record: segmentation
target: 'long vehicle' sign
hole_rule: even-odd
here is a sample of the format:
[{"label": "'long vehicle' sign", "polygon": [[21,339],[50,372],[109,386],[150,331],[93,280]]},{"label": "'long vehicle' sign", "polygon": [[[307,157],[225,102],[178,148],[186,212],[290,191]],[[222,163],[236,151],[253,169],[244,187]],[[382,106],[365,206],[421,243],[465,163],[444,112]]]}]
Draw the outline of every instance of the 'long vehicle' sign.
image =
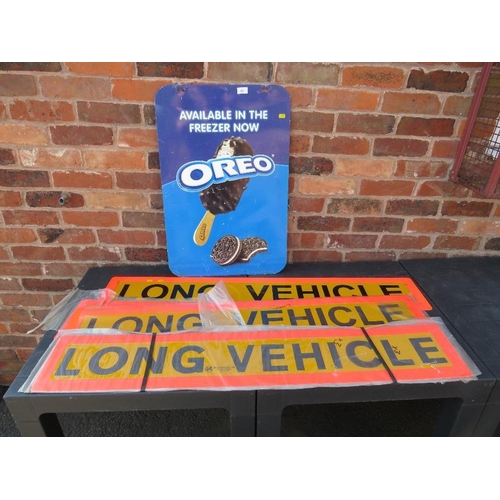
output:
[{"label": "'long vehicle' sign", "polygon": [[[410,277],[308,277],[280,278],[274,277],[224,277],[223,281],[234,301],[249,301],[345,297],[392,296],[411,295],[425,311],[433,308]],[[182,300],[196,298],[199,294],[207,292],[219,282],[222,278],[212,278],[148,277],[142,277],[134,276],[130,277],[114,276],[106,286],[122,297],[127,298],[135,298],[169,300]]]}]

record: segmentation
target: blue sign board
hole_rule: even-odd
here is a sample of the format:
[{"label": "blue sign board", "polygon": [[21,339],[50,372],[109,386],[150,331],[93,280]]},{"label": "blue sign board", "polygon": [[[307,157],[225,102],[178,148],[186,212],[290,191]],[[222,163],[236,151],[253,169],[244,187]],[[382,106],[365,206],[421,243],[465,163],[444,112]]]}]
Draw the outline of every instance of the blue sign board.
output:
[{"label": "blue sign board", "polygon": [[290,96],[284,88],[278,85],[168,85],[161,88],[156,95],[155,103],[169,267],[177,276],[215,276],[273,274],[281,271],[286,264],[290,127]]}]

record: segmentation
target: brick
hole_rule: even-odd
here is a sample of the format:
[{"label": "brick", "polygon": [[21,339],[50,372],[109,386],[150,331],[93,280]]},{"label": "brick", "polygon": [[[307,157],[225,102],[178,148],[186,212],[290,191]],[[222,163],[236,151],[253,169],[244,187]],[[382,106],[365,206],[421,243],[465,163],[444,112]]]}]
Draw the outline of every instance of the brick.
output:
[{"label": "brick", "polygon": [[[59,200],[62,193],[59,191],[37,191],[33,192],[26,192],[26,204],[31,207],[51,207],[56,208],[60,207]],[[70,196],[64,204],[65,208],[83,207],[85,203],[82,195],[73,193],[66,193]]]},{"label": "brick", "polygon": [[309,213],[310,212],[318,213],[322,211],[325,202],[323,198],[314,198],[298,197],[294,197],[290,199],[290,210],[293,212]]},{"label": "brick", "polygon": [[60,247],[46,247],[24,246],[13,246],[11,249],[15,259],[30,261],[48,261],[65,260],[64,250]]},{"label": "brick", "polygon": [[335,64],[321,63],[301,63],[288,62],[284,63],[278,63],[276,75],[276,82],[284,84],[320,85],[325,85],[334,86],[338,84],[339,80],[339,66]]},{"label": "brick", "polygon": [[59,225],[58,213],[54,211],[34,210],[13,210],[11,211],[4,211],[4,220],[6,225],[39,225],[43,226],[48,225]]},{"label": "brick", "polygon": [[407,227],[406,232],[411,233],[415,232],[420,233],[427,233],[431,234],[436,233],[455,233],[458,226],[458,221],[449,219],[443,219],[432,217],[434,218],[424,218],[412,219],[407,222]]},{"label": "brick", "polygon": [[11,349],[1,349],[0,352],[0,361],[17,361],[17,356],[15,350]]},{"label": "brick", "polygon": [[332,234],[328,236],[326,244],[327,248],[342,249],[364,248],[365,249],[371,248],[375,248],[375,244],[378,236],[376,235],[343,234],[338,235]]},{"label": "brick", "polygon": [[370,149],[370,144],[369,140],[365,138],[341,136],[330,137],[314,136],[312,151],[321,153],[332,154],[364,155],[368,154]]},{"label": "brick", "polygon": [[439,256],[440,256],[440,253],[435,251],[428,252],[418,251],[413,252],[409,251],[407,252],[401,252],[398,257],[399,260],[403,260],[426,259],[434,259]]},{"label": "brick", "polygon": [[354,111],[372,111],[377,108],[380,95],[378,92],[373,92],[357,90],[323,88],[319,88],[318,91],[316,106],[319,109],[330,109]]},{"label": "brick", "polygon": [[447,97],[443,108],[443,115],[465,117],[467,117],[472,103],[472,96],[466,96],[452,95]]},{"label": "brick", "polygon": [[438,236],[434,244],[434,249],[448,250],[473,250],[477,248],[480,239],[476,238],[461,236]]},{"label": "brick", "polygon": [[333,164],[332,160],[322,157],[309,157],[299,156],[301,157],[292,156],[290,159],[290,173],[295,174],[309,174],[313,175],[328,174],[333,172]]},{"label": "brick", "polygon": [[0,166],[1,166],[9,165],[17,163],[16,162],[13,149],[8,149],[0,148]]},{"label": "brick", "polygon": [[119,218],[117,212],[108,212],[100,211],[96,212],[84,211],[70,211],[68,212],[62,211],[62,217],[65,223],[71,225],[87,227],[113,227],[119,225]]},{"label": "brick", "polygon": [[138,172],[116,172],[116,187],[123,189],[153,190],[161,190],[161,177],[159,173],[153,172],[140,173]]},{"label": "brick", "polygon": [[450,167],[449,163],[445,161],[430,161],[408,160],[398,160],[397,162],[395,176],[398,177],[405,177],[417,179],[418,178],[446,178]]},{"label": "brick", "polygon": [[76,149],[58,148],[45,148],[41,149],[37,148],[31,148],[29,149],[23,149],[19,150],[19,157],[22,165],[28,167],[38,167],[51,168],[55,167],[70,168],[82,167],[82,152]]},{"label": "brick", "polygon": [[0,277],[0,290],[5,291],[20,291],[21,287],[17,279],[16,279],[9,277]]},{"label": "brick", "polygon": [[446,118],[431,118],[409,117],[402,117],[397,127],[396,134],[401,135],[426,136],[436,137],[443,136],[452,136],[454,131],[455,120]]},{"label": "brick", "polygon": [[122,212],[123,225],[124,227],[137,228],[163,228],[165,224],[164,223],[164,217],[162,213],[138,212]]},{"label": "brick", "polygon": [[52,174],[54,187],[65,187],[67,188],[72,187],[76,188],[109,189],[113,187],[113,179],[110,173],[104,172],[83,172],[61,171],[54,171]]},{"label": "brick", "polygon": [[500,222],[495,221],[491,220],[466,220],[461,224],[460,231],[461,234],[478,234],[491,236],[496,235],[500,235]]},{"label": "brick", "polygon": [[454,140],[436,140],[434,143],[431,154],[433,157],[437,157],[454,159],[457,153],[459,144],[459,140],[458,139]]},{"label": "brick", "polygon": [[127,151],[121,150],[115,151],[87,150],[83,152],[85,165],[88,169],[109,169],[132,170],[145,170],[146,166],[146,158],[144,153],[140,151]]},{"label": "brick", "polygon": [[35,80],[33,76],[29,75],[5,74],[0,74],[0,96],[10,97],[31,96],[37,95],[37,89]]},{"label": "brick", "polygon": [[363,195],[390,196],[410,196],[412,193],[415,186],[415,181],[397,180],[367,180],[365,179],[361,181],[359,194]]},{"label": "brick", "polygon": [[395,117],[390,115],[360,114],[356,114],[340,113],[337,121],[336,132],[360,133],[374,135],[378,135],[391,133],[393,131],[395,122]]},{"label": "brick", "polygon": [[0,373],[18,373],[21,369],[22,368],[24,363],[15,361],[16,362],[0,362]]},{"label": "brick", "polygon": [[155,126],[156,124],[156,117],[155,106],[153,105],[146,104],[141,107],[143,108],[144,122],[146,126]]},{"label": "brick", "polygon": [[75,117],[72,104],[68,102],[63,101],[17,100],[10,105],[11,117],[16,120],[44,122],[73,121]]},{"label": "brick", "polygon": [[95,63],[87,62],[68,62],[64,63],[70,72],[79,74],[99,76],[99,75],[106,76],[134,76],[135,70],[134,63],[128,62],[93,62]]},{"label": "brick", "polygon": [[410,72],[407,85],[408,88],[414,88],[418,90],[427,90],[445,92],[464,92],[467,86],[469,79],[468,73],[464,72],[460,72],[439,70],[431,71],[427,73],[423,70],[419,69],[415,69]]},{"label": "brick", "polygon": [[88,246],[84,247],[71,247],[67,248],[69,258],[73,261],[89,261],[93,262],[110,261],[115,262],[121,260],[122,256],[119,248],[115,247],[105,247]]},{"label": "brick", "polygon": [[201,79],[204,75],[204,62],[138,62],[137,63],[137,75],[147,77],[163,77],[172,78],[195,79]]},{"label": "brick", "polygon": [[18,372],[16,372],[12,374],[4,374],[0,373],[0,385],[3,385],[8,386],[12,385],[16,377]]},{"label": "brick", "polygon": [[339,157],[336,162],[335,174],[339,176],[359,176],[368,177],[387,178],[391,176],[394,168],[394,160],[384,159],[362,158]]},{"label": "brick", "polygon": [[485,244],[485,250],[489,250],[498,251],[500,250],[500,238],[498,237],[496,238],[494,238],[488,239],[486,243]]},{"label": "brick", "polygon": [[111,86],[108,78],[70,76],[66,77],[60,76],[41,76],[39,79],[42,95],[46,97],[60,99],[77,99],[104,100],[111,98]]},{"label": "brick", "polygon": [[342,254],[339,252],[331,250],[294,250],[292,253],[292,262],[340,262],[342,259]]},{"label": "brick", "polygon": [[48,145],[47,133],[45,129],[33,125],[17,124],[0,124],[0,136],[3,144],[34,145]]},{"label": "brick", "polygon": [[385,213],[389,215],[410,215],[429,216],[433,216],[437,214],[439,207],[439,201],[433,200],[405,199],[397,199],[395,200],[388,200],[386,206]]},{"label": "brick", "polygon": [[354,194],[356,190],[356,180],[347,179],[327,178],[323,176],[308,176],[300,178],[298,189],[299,193],[305,195],[325,195],[348,194]]},{"label": "brick", "polygon": [[457,183],[450,181],[424,181],[420,186],[417,193],[418,196],[422,196],[457,197],[467,197],[470,191],[465,187]]},{"label": "brick", "polygon": [[294,111],[291,116],[291,128],[294,130],[316,132],[330,132],[333,130],[334,120],[334,114],[330,113],[323,113],[311,111],[312,112],[304,111]]},{"label": "brick", "polygon": [[53,126],[49,128],[53,144],[60,145],[113,145],[113,129],[108,127],[92,126],[78,126]]},{"label": "brick", "polygon": [[86,244],[96,242],[95,237],[92,231],[88,229],[54,228],[46,228],[37,230],[42,243],[49,244],[55,242],[59,244],[64,244],[68,243],[75,244]]},{"label": "brick", "polygon": [[17,207],[22,205],[22,199],[20,193],[17,191],[0,191],[0,207]]},{"label": "brick", "polygon": [[0,103],[0,120],[7,120],[7,109],[5,103],[1,102]]},{"label": "brick", "polygon": [[40,264],[31,262],[29,263],[21,263],[17,262],[13,263],[9,262],[4,262],[6,263],[2,263],[2,274],[5,276],[38,276],[42,274],[42,269]]},{"label": "brick", "polygon": [[36,241],[36,235],[32,229],[24,228],[0,228],[0,243],[6,244],[15,243],[28,243]]},{"label": "brick", "polygon": [[419,236],[397,235],[383,235],[378,248],[385,249],[422,249],[426,247],[430,244],[430,237],[426,236]]},{"label": "brick", "polygon": [[18,293],[2,294],[2,300],[4,305],[14,307],[20,306],[27,307],[48,307],[52,306],[52,302],[51,298],[47,294],[33,293],[28,293],[24,292],[20,294]]},{"label": "brick", "polygon": [[395,89],[403,87],[405,82],[405,73],[402,69],[398,68],[383,66],[354,66],[350,67],[345,67],[342,72],[342,85],[347,86],[364,86],[386,88]]},{"label": "brick", "polygon": [[141,123],[141,109],[139,105],[135,104],[130,104],[103,102],[78,101],[77,108],[79,120],[84,122],[103,123],[134,124]]},{"label": "brick", "polygon": [[414,139],[392,138],[374,138],[373,154],[376,156],[423,156],[427,153],[429,145],[428,141]]},{"label": "brick", "polygon": [[329,216],[299,216],[297,220],[297,227],[299,230],[314,231],[345,231],[349,229],[350,219],[348,218]]},{"label": "brick", "polygon": [[35,291],[60,292],[70,290],[74,288],[74,284],[72,279],[68,279],[38,278],[25,278],[21,280],[23,285],[26,290]]},{"label": "brick", "polygon": [[290,95],[291,101],[291,108],[304,108],[310,106],[313,102],[313,92],[311,88],[303,87],[290,87],[284,86]]},{"label": "brick", "polygon": [[357,232],[380,232],[401,233],[404,223],[404,219],[388,217],[355,217],[353,223],[352,231]]},{"label": "brick", "polygon": [[118,135],[117,144],[121,147],[144,148],[158,148],[157,129],[124,128],[118,130]]},{"label": "brick", "polygon": [[493,203],[470,201],[463,201],[459,202],[455,201],[444,201],[441,211],[443,215],[459,217],[461,216],[470,217],[488,217],[493,208]]},{"label": "brick", "polygon": [[346,252],[345,257],[345,262],[349,262],[362,261],[360,262],[369,261],[392,261],[396,260],[396,256],[394,252],[367,251],[354,251],[352,252]]},{"label": "brick", "polygon": [[324,247],[325,234],[321,233],[297,233],[299,245],[295,248],[301,249],[310,248],[315,249]]},{"label": "brick", "polygon": [[112,97],[119,100],[146,102],[154,102],[154,99],[157,92],[161,87],[172,82],[167,80],[150,80],[143,78],[137,78],[133,79],[111,79],[112,89]]},{"label": "brick", "polygon": [[60,72],[62,69],[60,62],[0,62],[0,71],[19,71],[28,72],[32,71],[41,72]]},{"label": "brick", "polygon": [[154,234],[150,231],[138,230],[108,230],[102,229],[97,231],[99,241],[106,244],[125,245],[153,245],[155,242]]},{"label": "brick", "polygon": [[167,254],[165,249],[149,248],[142,248],[132,247],[130,248],[126,248],[125,251],[126,259],[130,261],[153,262],[167,262]]},{"label": "brick", "polygon": [[309,136],[293,134],[292,133],[290,141],[290,153],[293,154],[302,153],[306,153],[310,151],[310,144],[311,140]]},{"label": "brick", "polygon": [[215,62],[208,64],[207,77],[210,80],[229,82],[255,82],[259,83],[271,81],[273,73],[273,67],[272,63],[258,62],[249,63],[241,62]]},{"label": "brick", "polygon": [[163,210],[163,201],[162,194],[160,193],[153,193],[149,195],[150,199],[150,208],[156,210]]},{"label": "brick", "polygon": [[345,215],[364,214],[376,215],[381,212],[382,204],[379,200],[376,200],[364,198],[338,198],[330,200],[327,206],[327,214],[338,214]]},{"label": "brick", "polygon": [[106,193],[100,192],[96,193],[90,192],[86,194],[87,204],[89,208],[94,209],[143,209],[148,208],[148,196],[141,193],[129,192],[121,192]]},{"label": "brick", "polygon": [[406,113],[409,114],[435,114],[435,115],[439,114],[441,104],[438,96],[434,94],[425,94],[397,92],[386,92],[383,96],[381,110],[384,112],[400,114]]},{"label": "brick", "polygon": [[[44,269],[47,275],[61,277],[65,278],[69,276],[75,276],[81,277],[88,271],[89,267],[87,264],[79,263],[57,262],[59,263],[48,263],[44,264]],[[54,303],[57,296],[53,295]]]},{"label": "brick", "polygon": [[160,163],[158,150],[153,152],[148,152],[148,153],[147,163],[148,169],[155,170],[159,170],[160,168]]}]

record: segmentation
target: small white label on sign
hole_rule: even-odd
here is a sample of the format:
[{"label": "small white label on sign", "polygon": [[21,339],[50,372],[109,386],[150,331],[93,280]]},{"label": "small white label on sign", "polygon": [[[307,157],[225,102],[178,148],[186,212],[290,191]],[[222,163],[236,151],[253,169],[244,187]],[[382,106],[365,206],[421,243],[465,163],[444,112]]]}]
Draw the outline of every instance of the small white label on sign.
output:
[{"label": "small white label on sign", "polygon": [[238,87],[237,90],[237,94],[248,94],[248,87]]}]

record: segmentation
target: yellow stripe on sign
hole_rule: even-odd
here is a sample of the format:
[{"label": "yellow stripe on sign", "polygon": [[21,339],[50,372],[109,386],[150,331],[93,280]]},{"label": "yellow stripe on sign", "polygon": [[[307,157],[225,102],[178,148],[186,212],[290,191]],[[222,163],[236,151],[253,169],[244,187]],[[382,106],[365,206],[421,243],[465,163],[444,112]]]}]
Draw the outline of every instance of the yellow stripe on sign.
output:
[{"label": "yellow stripe on sign", "polygon": [[[291,326],[369,327],[409,319],[426,317],[411,298],[405,297],[394,299],[382,297],[365,297],[346,299],[330,299],[266,301],[236,303],[246,325]],[[139,301],[125,305],[118,300],[106,307],[84,307],[76,309],[68,319],[63,329],[85,328],[89,329],[102,328],[110,328],[125,331],[148,333],[160,333],[187,330],[203,326],[197,304],[179,304],[162,302]]]},{"label": "yellow stripe on sign", "polygon": [[[227,277],[222,280],[234,301],[253,301],[295,299],[309,299],[341,297],[393,296],[410,295],[426,310],[431,309],[430,305],[413,281],[407,277],[385,277],[375,278],[371,277],[321,278],[295,278]],[[217,278],[136,277],[113,277],[106,286],[122,297],[167,300],[183,300],[195,298],[200,294],[207,292],[217,284],[221,279]]]}]

